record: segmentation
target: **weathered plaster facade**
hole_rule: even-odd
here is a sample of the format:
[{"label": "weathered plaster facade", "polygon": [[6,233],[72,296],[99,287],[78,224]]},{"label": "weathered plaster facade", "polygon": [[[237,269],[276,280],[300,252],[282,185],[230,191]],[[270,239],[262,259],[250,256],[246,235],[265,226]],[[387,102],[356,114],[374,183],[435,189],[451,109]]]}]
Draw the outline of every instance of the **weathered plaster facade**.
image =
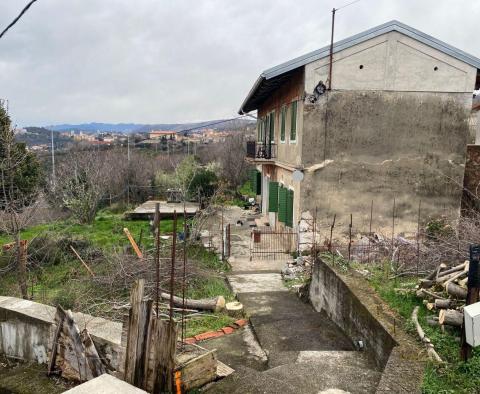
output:
[{"label": "weathered plaster facade", "polygon": [[[277,148],[275,157],[265,161],[256,159],[257,168],[263,172],[266,187],[269,181],[277,181],[294,191],[294,223],[298,222],[302,212],[318,209],[319,219],[330,220],[334,213],[343,222],[353,212],[358,226],[362,226],[369,216],[373,200],[375,228],[382,228],[391,222],[393,199],[396,200],[397,231],[414,231],[416,227],[419,201],[422,201],[422,216],[426,218],[446,213],[455,217],[459,213],[467,144],[475,142],[471,124],[472,91],[476,88],[480,60],[398,22],[393,21],[335,44],[333,58],[332,91],[328,91],[313,104],[308,98],[320,80],[327,84],[329,57],[325,51],[295,59],[265,72],[263,90],[256,85],[241,108],[256,106],[260,119],[275,110],[274,144]],[[285,141],[280,141],[281,109],[297,99],[297,136],[295,142],[289,141],[291,113],[287,111]],[[304,179],[296,182],[291,178],[294,170],[303,171]],[[276,225],[276,215],[269,214],[270,225]],[[269,211],[264,195],[263,211]]]}]

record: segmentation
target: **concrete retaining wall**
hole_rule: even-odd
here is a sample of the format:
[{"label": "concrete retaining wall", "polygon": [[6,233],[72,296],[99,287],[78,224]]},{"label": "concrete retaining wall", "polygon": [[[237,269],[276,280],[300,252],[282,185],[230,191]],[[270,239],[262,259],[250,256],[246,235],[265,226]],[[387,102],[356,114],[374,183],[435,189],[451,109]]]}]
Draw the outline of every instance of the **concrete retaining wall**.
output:
[{"label": "concrete retaining wall", "polygon": [[401,321],[375,293],[363,278],[357,278],[353,275],[341,274],[319,259],[313,267],[310,289],[310,300],[316,311],[325,311],[330,319],[340,327],[353,341],[361,339],[365,345],[365,350],[375,362],[379,370],[383,370],[382,378],[376,393],[394,392],[399,393],[411,393],[420,392],[420,388],[423,377],[424,365],[424,359],[420,357],[421,351],[415,342],[401,328]]},{"label": "concrete retaining wall", "polygon": [[314,268],[310,290],[310,299],[315,309],[318,311],[324,310],[331,319],[354,341],[361,339],[365,346],[365,351],[369,353],[375,361],[378,368],[383,369],[396,342],[392,337],[382,326],[365,306],[360,301],[330,267],[326,264],[322,262],[318,262]]},{"label": "concrete retaining wall", "polygon": [[[50,306],[12,297],[0,297],[0,353],[9,357],[46,364],[52,347],[52,341],[56,327],[54,319],[56,309]],[[121,360],[123,356],[123,351],[121,347],[121,338],[122,324],[80,313],[74,313],[74,318],[80,330],[87,329],[90,334],[101,357],[108,361],[110,369],[121,370]]]}]

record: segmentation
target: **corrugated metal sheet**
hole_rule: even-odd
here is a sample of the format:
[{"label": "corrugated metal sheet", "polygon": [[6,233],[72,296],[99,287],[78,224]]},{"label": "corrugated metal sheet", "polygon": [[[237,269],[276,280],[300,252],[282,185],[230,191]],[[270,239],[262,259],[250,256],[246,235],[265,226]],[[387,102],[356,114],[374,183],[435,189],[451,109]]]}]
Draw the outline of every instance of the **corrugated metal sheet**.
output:
[{"label": "corrugated metal sheet", "polygon": [[[390,32],[396,31],[401,33],[468,64],[472,66],[480,69],[480,59],[413,28],[396,20],[393,20],[370,29],[363,32],[334,43],[333,50],[334,53],[338,52],[371,39]],[[249,112],[257,108],[258,103],[265,97],[283,81],[280,77],[289,72],[312,62],[329,56],[329,45],[317,50],[291,60],[266,70],[260,75],[244,101],[239,111],[240,114]]]}]

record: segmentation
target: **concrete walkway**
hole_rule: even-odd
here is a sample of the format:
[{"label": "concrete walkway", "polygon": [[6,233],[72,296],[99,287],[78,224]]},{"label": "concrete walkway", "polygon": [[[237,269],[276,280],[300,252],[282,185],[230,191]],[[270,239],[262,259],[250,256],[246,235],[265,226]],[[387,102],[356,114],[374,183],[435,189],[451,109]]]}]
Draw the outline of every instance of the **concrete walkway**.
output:
[{"label": "concrete walkway", "polygon": [[[328,393],[374,393],[381,374],[374,370],[372,365],[363,353],[354,351],[351,341],[343,332],[322,313],[318,313],[309,305],[304,303],[292,292],[284,286],[280,272],[285,263],[276,261],[249,261],[244,252],[231,259],[232,270],[228,280],[239,301],[243,304],[254,334],[267,357],[266,364],[261,370],[237,365],[236,372],[225,379],[209,387],[207,392],[212,393]],[[243,237],[249,236],[248,228]],[[241,232],[237,232],[238,237],[242,236]],[[326,391],[335,389],[344,391]],[[223,359],[220,352],[218,358]]]}]

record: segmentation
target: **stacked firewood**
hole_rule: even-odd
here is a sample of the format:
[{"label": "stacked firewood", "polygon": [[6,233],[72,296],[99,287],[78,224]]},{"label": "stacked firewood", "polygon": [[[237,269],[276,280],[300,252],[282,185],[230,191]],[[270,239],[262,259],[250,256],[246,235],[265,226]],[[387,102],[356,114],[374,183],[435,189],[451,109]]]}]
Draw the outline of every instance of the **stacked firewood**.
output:
[{"label": "stacked firewood", "polygon": [[438,311],[438,324],[460,327],[463,322],[463,309],[467,295],[468,272],[469,268],[469,261],[465,261],[464,263],[448,268],[446,264],[441,264],[425,278],[420,280],[416,288],[416,295],[421,298],[428,309]]}]

